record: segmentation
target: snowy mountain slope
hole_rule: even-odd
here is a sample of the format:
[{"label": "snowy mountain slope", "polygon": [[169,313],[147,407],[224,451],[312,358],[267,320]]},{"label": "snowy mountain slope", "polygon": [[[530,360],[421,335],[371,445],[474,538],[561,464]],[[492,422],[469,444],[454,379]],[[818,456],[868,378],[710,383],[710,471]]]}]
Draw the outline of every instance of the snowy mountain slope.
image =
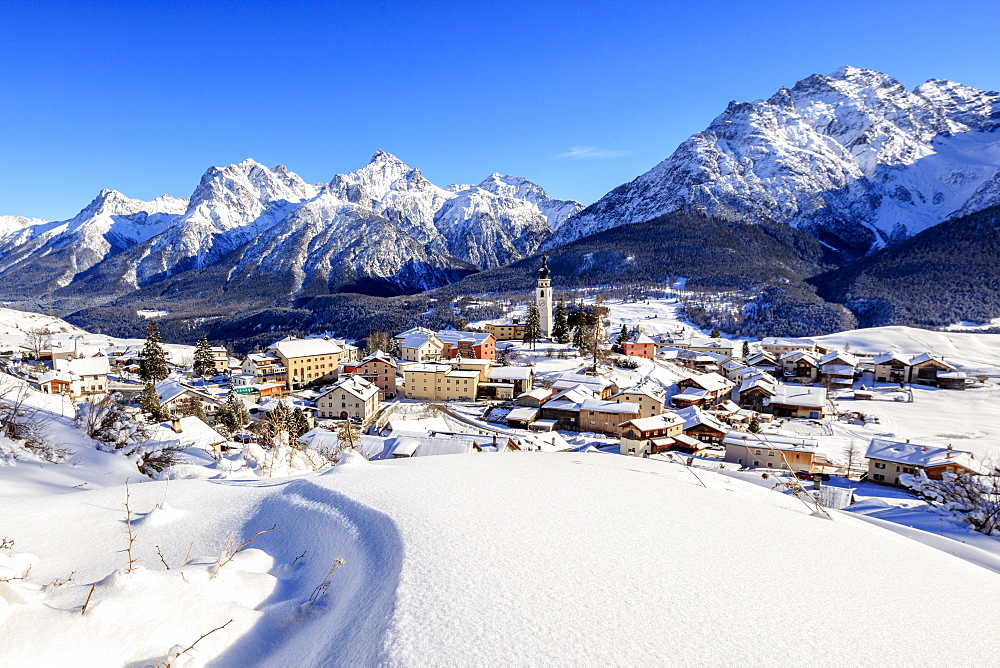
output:
[{"label": "snowy mountain slope", "polygon": [[580,203],[550,199],[541,187],[526,179],[493,174],[477,186],[452,186],[441,188],[429,182],[417,169],[413,169],[391,154],[378,150],[365,168],[347,174],[335,176],[330,185],[331,190],[343,199],[366,208],[388,219],[417,240],[483,268],[498,266],[532,253],[551,232],[569,216],[582,208]]},{"label": "snowy mountain slope", "polygon": [[[222,168],[209,168],[188,201],[164,196],[150,203],[129,199],[113,191],[105,191],[72,221],[34,224],[15,217],[3,218],[0,239],[0,297],[26,304],[39,297],[38,284],[56,290],[68,309],[97,304],[189,272],[214,268],[209,279],[217,283],[220,269],[227,277],[245,284],[250,270],[277,278],[266,291],[273,300],[325,293],[339,288],[395,294],[416,292],[456,280],[479,267],[495,267],[529,255],[581,204],[550,199],[540,187],[524,178],[494,174],[478,186],[440,188],[394,156],[379,150],[364,168],[334,177],[328,185],[311,185],[281,165],[272,169],[249,160]],[[197,293],[197,275],[180,282]],[[245,259],[228,257],[247,250]],[[284,296],[277,286],[288,286]]]},{"label": "snowy mountain slope", "polygon": [[271,170],[249,159],[224,168],[211,167],[203,176],[199,185],[192,195],[186,212],[147,246],[136,254],[135,284],[139,285],[187,269],[208,265],[268,230],[294,210],[294,205],[315,196],[318,189],[280,165]]},{"label": "snowy mountain slope", "polygon": [[989,194],[969,203],[977,189],[1000,170],[1000,95],[948,81],[931,80],[910,91],[886,74],[846,66],[827,76],[813,75],[763,101],[733,103],[703,131],[686,140],[670,157],[632,182],[619,187],[565,223],[546,244],[548,248],[609,227],[647,220],[662,214],[688,209],[723,217],[750,220],[772,219],[806,230],[832,246],[855,255],[908,236],[945,220],[966,205],[981,207],[997,201]]},{"label": "snowy mountain slope", "polygon": [[[859,647],[877,647],[900,664],[990,664],[995,657],[991,622],[1000,611],[1000,575],[957,557],[972,550],[955,541],[952,555],[842,512],[829,519],[815,517],[796,499],[719,473],[615,455],[523,453],[443,456],[369,463],[352,458],[327,474],[294,479],[151,482],[131,485],[131,503],[136,515],[138,571],[123,572],[122,488],[6,500],[0,507],[0,526],[34,568],[0,596],[0,630],[5,640],[0,664],[152,665],[179,642],[181,648],[232,618],[234,624],[205,638],[195,653],[198,661],[220,665],[627,665],[768,663],[776,656],[821,656],[823,665],[857,664]],[[231,567],[212,567],[231,529],[241,541],[273,525]],[[648,625],[623,621],[665,616],[706,632],[651,633]],[[337,556],[346,558],[316,605],[307,603]],[[816,581],[866,583],[865,614],[857,614],[857,587],[816,587]],[[694,555],[717,555],[711,563],[692,568],[650,568],[650,564],[688,564]],[[927,601],[934,601],[933,632],[914,642],[912,629],[927,626]],[[97,583],[87,615],[78,614],[93,581]],[[57,634],[61,642],[39,642],[39,628]],[[73,581],[57,587],[44,586],[74,571]],[[785,630],[781,634],[759,631],[761,624]]]},{"label": "snowy mountain slope", "polygon": [[38,288],[39,283],[54,288],[67,285],[79,274],[108,258],[160,234],[187,208],[188,200],[165,195],[148,202],[129,198],[114,190],[104,190],[74,218],[65,221],[43,222],[22,227],[0,238],[0,279],[4,294]]},{"label": "snowy mountain slope", "polygon": [[33,218],[28,218],[20,216],[8,215],[0,215],[0,239],[12,233],[31,226],[43,224],[47,222],[43,219]]},{"label": "snowy mountain slope", "polygon": [[262,272],[292,279],[287,291],[294,298],[347,290],[383,294],[392,294],[426,290],[451,282],[474,270],[428,245],[422,244],[385,218],[373,213],[364,206],[342,200],[329,190],[295,209],[273,234],[261,235],[246,247],[241,258],[230,274],[231,283],[258,277]]}]

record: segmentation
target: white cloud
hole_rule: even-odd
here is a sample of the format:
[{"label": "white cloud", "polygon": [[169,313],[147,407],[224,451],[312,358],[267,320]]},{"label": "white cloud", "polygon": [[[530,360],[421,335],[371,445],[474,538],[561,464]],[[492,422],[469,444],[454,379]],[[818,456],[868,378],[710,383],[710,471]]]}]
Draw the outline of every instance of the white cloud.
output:
[{"label": "white cloud", "polygon": [[568,151],[558,154],[556,158],[575,159],[601,159],[618,158],[630,155],[633,152],[629,150],[611,150],[593,146],[574,146]]}]

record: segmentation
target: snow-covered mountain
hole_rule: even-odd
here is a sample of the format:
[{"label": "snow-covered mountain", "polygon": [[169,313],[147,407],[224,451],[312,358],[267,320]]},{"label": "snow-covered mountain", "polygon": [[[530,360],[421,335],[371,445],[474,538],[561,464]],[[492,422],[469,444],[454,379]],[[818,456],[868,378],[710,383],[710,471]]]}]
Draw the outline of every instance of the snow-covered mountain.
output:
[{"label": "snow-covered mountain", "polygon": [[191,270],[222,269],[226,284],[270,277],[270,286],[283,285],[286,298],[346,289],[384,293],[413,292],[443,285],[477,269],[503,265],[533,253],[558,225],[583,207],[579,203],[550,199],[540,187],[526,179],[494,174],[478,186],[438,187],[394,156],[379,150],[364,168],[334,177],[329,184],[310,184],[283,166],[268,168],[252,160],[206,171],[189,200],[163,196],[151,202],[130,199],[115,191],[105,190],[72,220],[51,223],[10,216],[0,218],[0,298],[13,299],[60,288],[63,295],[119,294],[149,286]]},{"label": "snow-covered mountain", "polygon": [[960,211],[967,214],[1000,201],[998,184],[980,188],[1000,172],[1000,94],[934,78],[910,91],[892,77],[873,71],[844,66],[828,76],[813,75],[763,101],[732,103],[709,127],[683,142],[670,157],[630,183],[622,185],[563,224],[545,246],[554,247],[590,233],[686,209],[729,218],[751,220],[769,218],[808,231],[830,245],[855,255],[906,237],[948,219]]},{"label": "snow-covered mountain", "polygon": [[55,288],[67,285],[78,275],[110,257],[159,235],[186,210],[189,200],[164,195],[148,202],[129,198],[114,190],[102,190],[97,197],[76,216],[66,221],[50,222],[22,219],[30,224],[14,226],[5,233],[0,228],[0,274],[6,291],[35,291],[40,284]]}]

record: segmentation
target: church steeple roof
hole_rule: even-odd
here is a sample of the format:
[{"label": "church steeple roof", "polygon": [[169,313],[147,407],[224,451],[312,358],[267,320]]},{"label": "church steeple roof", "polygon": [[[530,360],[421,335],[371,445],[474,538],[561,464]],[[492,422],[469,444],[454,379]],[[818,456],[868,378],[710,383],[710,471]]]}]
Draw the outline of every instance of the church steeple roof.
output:
[{"label": "church steeple roof", "polygon": [[549,279],[550,271],[547,264],[547,256],[543,255],[542,258],[542,263],[541,267],[539,271],[539,279]]}]

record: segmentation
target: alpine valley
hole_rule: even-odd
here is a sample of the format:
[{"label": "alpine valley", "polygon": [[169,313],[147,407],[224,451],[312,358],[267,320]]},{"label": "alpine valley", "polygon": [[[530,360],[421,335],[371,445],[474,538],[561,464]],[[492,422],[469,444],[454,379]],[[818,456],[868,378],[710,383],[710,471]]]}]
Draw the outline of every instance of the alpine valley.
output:
[{"label": "alpine valley", "polygon": [[[701,319],[739,334],[820,334],[857,325],[903,324],[929,326],[1000,317],[1000,287],[993,278],[1000,253],[1000,94],[936,78],[909,90],[886,74],[845,66],[828,76],[812,75],[762,101],[733,103],[704,130],[687,139],[669,158],[590,205],[554,199],[528,179],[493,174],[477,185],[437,186],[392,155],[379,150],[364,168],[312,185],[281,165],[270,169],[251,160],[207,171],[188,199],[164,195],[147,203],[105,189],[72,220],[54,222],[0,215],[0,299],[17,309],[54,311],[76,325],[125,336],[141,331],[137,308],[170,311],[161,324],[177,340],[194,340],[204,335],[242,345],[233,331],[327,330],[358,337],[398,321],[453,325],[461,310],[435,307],[467,296],[524,289],[543,252],[551,256],[554,284],[575,288],[602,286],[660,287],[682,276],[690,293],[729,295],[727,316],[702,311]],[[961,271],[964,299],[945,308],[924,294]],[[918,249],[923,266],[936,268],[936,278],[900,288],[900,272],[921,271],[906,260],[907,249]]]}]

